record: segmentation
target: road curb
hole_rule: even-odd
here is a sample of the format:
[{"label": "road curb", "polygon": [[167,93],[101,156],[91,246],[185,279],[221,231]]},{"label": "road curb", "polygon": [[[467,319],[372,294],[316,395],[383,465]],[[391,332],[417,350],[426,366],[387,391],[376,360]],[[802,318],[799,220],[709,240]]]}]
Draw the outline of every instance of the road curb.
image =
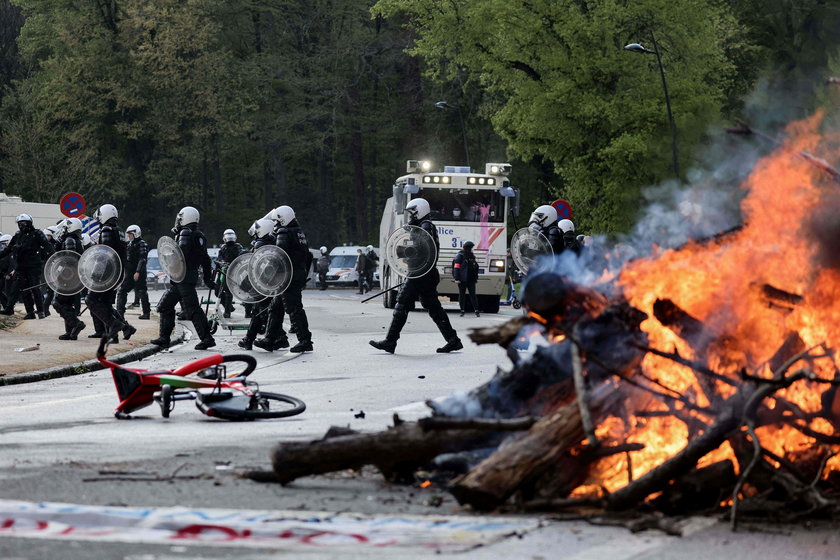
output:
[{"label": "road curb", "polygon": [[[82,362],[52,367],[29,372],[0,377],[0,386],[28,383],[83,374],[105,368],[95,359]],[[148,344],[134,349],[109,357],[109,361],[120,364],[136,361],[160,352],[164,348],[152,344]],[[172,344],[180,343],[185,339],[186,329],[177,323]]]}]

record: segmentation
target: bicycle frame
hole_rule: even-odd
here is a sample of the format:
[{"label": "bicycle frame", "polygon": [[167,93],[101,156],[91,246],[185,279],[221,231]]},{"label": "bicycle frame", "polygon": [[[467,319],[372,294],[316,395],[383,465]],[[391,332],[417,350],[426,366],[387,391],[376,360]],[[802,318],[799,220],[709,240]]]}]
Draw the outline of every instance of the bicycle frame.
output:
[{"label": "bicycle frame", "polygon": [[156,393],[160,392],[162,386],[168,385],[175,389],[208,389],[215,390],[228,389],[250,396],[252,393],[245,383],[246,375],[224,379],[218,374],[215,379],[196,378],[187,376],[197,372],[222,365],[225,361],[225,356],[218,354],[203,357],[173,370],[152,371],[141,369],[126,368],[107,360],[104,355],[97,356],[100,363],[111,370],[120,401],[113,414],[118,418],[122,418],[135,411],[152,404]]}]

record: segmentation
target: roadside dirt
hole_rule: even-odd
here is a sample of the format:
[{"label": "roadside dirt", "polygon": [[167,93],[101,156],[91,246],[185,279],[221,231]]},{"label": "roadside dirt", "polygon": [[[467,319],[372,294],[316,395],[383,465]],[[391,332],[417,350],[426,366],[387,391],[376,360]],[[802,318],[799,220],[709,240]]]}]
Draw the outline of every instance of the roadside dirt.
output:
[{"label": "roadside dirt", "polygon": [[[60,341],[57,337],[64,333],[64,322],[53,309],[50,316],[42,320],[21,320],[23,315],[23,305],[17,305],[12,328],[0,328],[0,352],[3,358],[0,364],[0,376],[33,371],[61,365],[79,363],[94,358],[99,339],[88,339],[88,335],[94,332],[91,318],[87,310],[80,319],[87,325],[76,341]],[[128,309],[125,317],[137,330],[129,342],[120,338],[120,344],[110,346],[109,353],[113,355],[144,346],[158,334],[158,317],[153,314],[150,320],[138,320],[140,309]],[[18,348],[26,348],[39,345],[37,350],[22,352],[14,351]]]}]

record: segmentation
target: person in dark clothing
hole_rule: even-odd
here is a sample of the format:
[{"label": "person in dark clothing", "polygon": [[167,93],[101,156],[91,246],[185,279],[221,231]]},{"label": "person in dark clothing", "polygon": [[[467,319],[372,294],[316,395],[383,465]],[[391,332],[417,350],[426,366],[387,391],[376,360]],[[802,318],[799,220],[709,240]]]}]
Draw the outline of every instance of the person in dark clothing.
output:
[{"label": "person in dark clothing", "polygon": [[[0,310],[6,309],[9,299],[8,293],[12,283],[10,279],[7,281],[6,277],[11,271],[11,265],[13,261],[13,255],[10,253],[0,260]],[[6,248],[12,239],[12,235],[8,234],[0,235],[0,251]]]},{"label": "person in dark clothing", "polygon": [[[266,298],[253,305],[249,326],[245,335],[238,343],[239,347],[250,351],[258,333],[265,330],[268,317],[268,310],[272,302],[272,298]],[[254,222],[249,231],[253,239],[251,244],[253,252],[265,245],[274,245],[276,240],[272,232],[274,224],[272,220],[268,219],[261,219]],[[279,347],[288,347],[288,339],[281,342],[284,345]]]},{"label": "person in dark clothing", "polygon": [[[79,333],[87,326],[78,317],[77,309],[80,303],[81,292],[73,295],[67,295],[57,294],[53,304],[56,310],[65,322],[65,333],[59,336],[58,340],[77,340]],[[82,222],[77,218],[68,218],[61,224],[59,238],[61,243],[60,250],[71,251],[79,254],[83,253],[82,236]]]},{"label": "person in dark clothing", "polygon": [[373,288],[374,282],[374,274],[378,264],[379,258],[372,245],[368,245],[365,250],[366,264],[366,270],[365,270],[367,285],[369,290]]},{"label": "person in dark clothing", "polygon": [[327,247],[323,246],[320,249],[320,256],[316,263],[316,270],[318,279],[318,283],[320,286],[320,290],[327,290],[327,284],[326,277],[330,267],[330,260],[328,254]]},{"label": "person in dark clothing", "polygon": [[195,349],[204,350],[217,345],[210,332],[208,320],[200,305],[196,289],[199,277],[199,268],[203,269],[203,278],[206,285],[212,289],[213,283],[210,257],[207,252],[207,244],[206,239],[198,226],[200,216],[198,210],[188,205],[179,211],[173,230],[176,241],[185,259],[186,274],[182,282],[171,281],[169,287],[160,299],[157,308],[160,318],[159,337],[150,342],[167,348],[171,343],[171,334],[174,329],[176,315],[175,306],[180,303],[187,319],[191,321],[200,340]]},{"label": "person in dark clothing", "polygon": [[557,211],[552,205],[541,205],[530,216],[528,227],[544,235],[552,247],[554,255],[558,255],[565,250],[565,245],[562,233],[557,224]]},{"label": "person in dark clothing", "polygon": [[466,308],[466,297],[468,291],[476,318],[480,316],[476,291],[476,285],[479,274],[479,267],[478,262],[473,252],[474,243],[468,240],[453,260],[453,267],[452,272],[453,278],[459,289],[459,301],[460,315],[464,316]]},{"label": "person in dark clothing", "polygon": [[217,296],[219,297],[224,308],[223,316],[228,319],[234,309],[232,294],[227,290],[223,280],[225,271],[235,258],[245,252],[243,246],[237,242],[236,233],[231,229],[226,229],[223,234],[223,244],[219,251],[216,262],[216,268],[219,273],[218,275],[219,281],[217,287]]},{"label": "person in dark clothing", "polygon": [[566,219],[558,221],[558,228],[562,231],[564,246],[564,250],[569,250],[578,255],[582,252],[582,246],[575,232],[575,227],[573,221]]},{"label": "person in dark clothing", "polygon": [[[122,331],[124,338],[128,341],[137,329],[125,321],[121,313],[114,308],[117,290],[116,285],[110,289],[102,292],[89,292],[85,301],[92,316],[101,322],[102,333],[97,330],[96,334],[108,337],[110,341],[114,343],[118,342],[118,333]],[[120,230],[117,225],[118,213],[116,207],[110,204],[105,204],[100,207],[95,214],[95,218],[102,226],[99,232],[98,244],[111,247],[117,254],[122,264],[123,274],[126,269],[126,245],[122,238]]]},{"label": "person in dark clothing", "polygon": [[[41,293],[44,303],[44,313],[46,317],[50,316],[50,310],[49,310],[55,296],[55,292],[44,282],[43,278],[38,281],[44,285],[41,288]],[[62,244],[59,238],[59,230],[58,226],[50,226],[43,229],[45,236],[53,247],[53,252],[61,250]],[[44,258],[44,264],[48,258],[48,257]]]},{"label": "person in dark clothing", "polygon": [[116,310],[124,316],[128,296],[132,291],[136,290],[141,303],[142,314],[137,319],[146,320],[150,319],[150,305],[146,282],[146,268],[148,256],[148,245],[142,238],[142,232],[139,226],[131,225],[125,230],[128,238],[126,265],[124,279],[118,293]]},{"label": "person in dark clothing", "polygon": [[[32,217],[27,214],[20,214],[16,219],[19,229],[5,248],[0,253],[0,260],[9,255],[13,257],[7,279],[15,281],[16,287],[22,298],[26,311],[25,319],[45,318],[44,307],[44,301],[38,286],[43,268],[43,264],[50,255],[54,252],[54,248],[41,230],[34,228]],[[2,313],[6,315],[12,315],[16,297],[10,297]]]},{"label": "person in dark clothing", "polygon": [[366,262],[366,257],[362,250],[363,249],[357,249],[357,257],[354,269],[357,275],[358,287],[359,289],[358,294],[362,294],[370,290],[367,283],[366,270],[367,269]]},{"label": "person in dark clothing", "polygon": [[[408,308],[419,297],[421,303],[437,326],[446,341],[445,345],[437,349],[438,354],[462,349],[463,345],[456,332],[452,327],[446,313],[443,309],[438,297],[437,288],[440,278],[436,265],[431,267],[428,272],[417,278],[406,279],[399,291],[391,324],[385,339],[380,341],[369,341],[370,346],[393,354],[402,329],[408,319]],[[405,210],[409,225],[420,227],[433,237],[435,248],[435,259],[439,253],[440,246],[436,227],[428,217],[430,212],[429,202],[422,198],[416,198],[409,202]]]},{"label": "person in dark clothing", "polygon": [[307,318],[302,302],[302,295],[312,258],[304,231],[297,221],[293,208],[284,205],[279,207],[270,214],[275,224],[276,245],[285,251],[291,259],[293,274],[291,284],[281,295],[274,297],[271,305],[266,333],[263,339],[254,341],[254,346],[270,351],[281,348],[286,335],[282,327],[282,313],[287,312],[291,322],[291,327],[299,342],[288,351],[298,353],[314,350]]}]

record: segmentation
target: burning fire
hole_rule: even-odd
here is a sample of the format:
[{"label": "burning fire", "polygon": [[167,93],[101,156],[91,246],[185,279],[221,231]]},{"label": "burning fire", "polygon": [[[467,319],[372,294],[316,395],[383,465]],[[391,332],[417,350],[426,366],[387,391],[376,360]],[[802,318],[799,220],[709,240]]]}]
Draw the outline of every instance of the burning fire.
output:
[{"label": "burning fire", "polygon": [[[831,350],[840,346],[840,211],[840,184],[792,152],[824,153],[829,150],[829,139],[818,132],[823,117],[821,113],[788,127],[789,145],[760,160],[742,187],[746,192],[742,204],[743,228],[708,243],[694,242],[673,250],[662,250],[648,259],[632,261],[622,270],[618,282],[629,302],[650,316],[640,327],[647,333],[652,347],[702,362],[715,371],[737,380],[740,370],[767,377],[772,376],[768,362],[788,338],[798,335],[805,349],[823,344]],[[689,437],[685,424],[671,417],[629,417],[631,435],[615,439],[646,444],[644,451],[632,453],[630,467],[624,454],[601,463],[601,482],[608,491],[626,485],[630,476],[637,478],[685,446]],[[649,353],[642,364],[645,374],[683,395],[691,395],[700,407],[710,404],[691,369]],[[689,344],[654,318],[654,301],[667,298],[700,321],[710,335],[708,343]],[[764,447],[782,458],[815,445],[815,440],[790,427],[764,427],[756,431]],[[827,386],[801,381],[777,394],[807,413],[821,410],[820,396]],[[823,379],[834,379],[836,368],[834,356],[807,364]],[[822,418],[807,424],[812,429],[830,436],[840,429]],[[773,305],[765,285],[790,296],[791,305]],[[734,457],[728,443],[704,459],[704,463]],[[837,240],[834,248],[820,242],[820,227],[825,231],[826,220],[820,223],[822,215],[834,220],[821,239]],[[712,380],[714,390],[725,397],[735,391],[730,385]],[[827,462],[824,475],[840,469],[840,454]],[[609,438],[609,432],[625,431],[623,426],[604,424],[599,435]],[[649,410],[664,409],[659,402],[650,403]],[[835,414],[840,407],[835,400]]]}]

